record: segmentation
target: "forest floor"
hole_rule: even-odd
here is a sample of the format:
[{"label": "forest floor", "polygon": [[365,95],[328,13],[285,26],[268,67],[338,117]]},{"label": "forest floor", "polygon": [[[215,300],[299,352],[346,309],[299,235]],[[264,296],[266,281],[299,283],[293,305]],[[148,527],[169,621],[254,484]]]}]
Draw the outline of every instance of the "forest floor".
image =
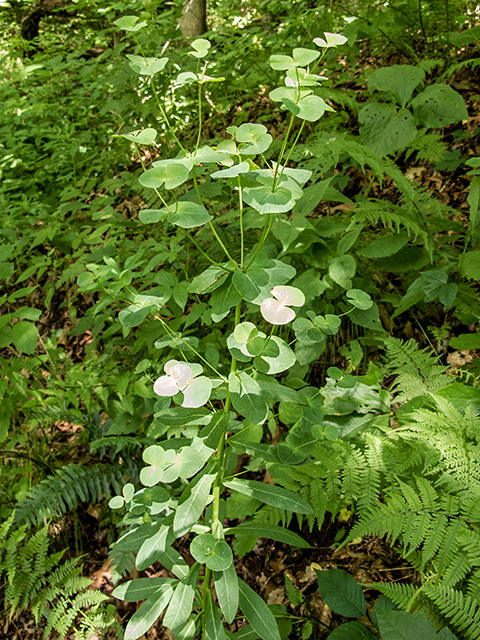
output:
[{"label": "forest floor", "polygon": [[[338,541],[342,539],[352,524],[353,514],[347,513],[332,522],[327,517],[321,530],[309,531],[304,523],[301,534],[311,545],[310,549],[295,550],[286,545],[261,539],[252,551],[236,562],[236,572],[270,604],[286,605],[289,612],[304,620],[308,618],[319,623],[311,637],[323,639],[344,619],[333,613],[323,602],[316,589],[316,569],[343,568],[362,584],[377,582],[417,582],[415,570],[382,540],[374,537],[363,539],[340,548]],[[463,224],[467,219],[466,189],[469,183],[464,165],[455,166],[454,158],[480,156],[480,98],[471,87],[479,86],[478,79],[467,69],[450,80],[451,85],[463,95],[472,119],[464,126],[464,134],[446,137],[452,160],[451,168],[438,168],[413,162],[406,170],[406,175],[432,193],[446,205],[461,212],[455,214]],[[108,595],[113,591],[111,567],[108,558],[109,546],[116,534],[111,522],[107,526],[102,518],[108,511],[106,504],[92,505],[73,516],[69,515],[61,524],[63,530],[54,546],[68,549],[66,556],[82,554],[85,575],[92,579],[94,588],[99,588]],[[36,640],[43,637],[42,621],[37,625],[30,610],[16,613],[10,622],[6,612],[0,613],[0,637],[9,640]],[[85,464],[85,451],[79,446],[71,447],[78,434],[78,426],[58,422],[53,428],[57,430],[56,443],[62,447],[69,440],[68,452],[76,451],[79,459],[70,458],[68,462]],[[422,343],[425,337],[410,322],[402,327],[385,327],[391,332],[406,338],[414,337]],[[285,574],[304,597],[304,603],[293,607],[288,601],[285,590]],[[123,627],[136,608],[136,604],[116,601],[119,622]],[[158,623],[144,636],[149,639],[172,639],[172,634]],[[391,187],[391,198],[395,198],[394,189],[385,181],[382,186],[373,185],[372,195],[388,199]],[[59,328],[64,313],[60,307],[49,309],[49,323]],[[161,565],[157,564],[141,574],[147,576],[167,575]],[[180,540],[178,549],[190,564],[187,537]],[[68,349],[82,352],[80,341],[86,336],[80,336],[68,344]],[[365,593],[370,606],[378,596],[378,592],[367,588]],[[458,354],[457,359],[461,365],[469,355]],[[368,181],[368,176],[359,174],[359,179]],[[442,325],[444,318],[438,317],[438,326]],[[455,365],[455,360],[450,353],[450,364]],[[107,638],[115,638],[113,632],[108,632]],[[230,630],[238,630],[235,622]],[[297,637],[294,626],[292,637]],[[129,578],[137,577],[134,571]],[[65,325],[65,334],[70,327]]]}]

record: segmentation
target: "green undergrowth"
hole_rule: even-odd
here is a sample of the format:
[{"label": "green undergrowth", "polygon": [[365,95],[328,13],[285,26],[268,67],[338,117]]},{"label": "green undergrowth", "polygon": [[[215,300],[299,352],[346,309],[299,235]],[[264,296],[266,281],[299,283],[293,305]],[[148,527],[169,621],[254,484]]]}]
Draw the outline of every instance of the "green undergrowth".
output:
[{"label": "green undergrowth", "polygon": [[[84,638],[108,628],[135,640],[159,620],[179,638],[359,637],[393,639],[399,628],[423,629],[426,637],[479,639],[478,384],[480,246],[479,242],[480,162],[465,126],[473,114],[474,93],[449,85],[455,73],[475,73],[476,16],[455,2],[442,24],[432,20],[440,1],[376,7],[357,4],[350,14],[300,3],[238,7],[234,25],[225,6],[213,8],[210,33],[188,44],[175,32],[171,14],[162,15],[153,5],[132,5],[123,16],[104,9],[100,28],[84,27],[74,48],[46,22],[42,44],[28,60],[9,55],[1,84],[0,214],[0,438],[1,590],[10,619],[28,606],[43,631]],[[384,596],[379,619],[365,617],[359,586],[334,575],[359,597],[359,616],[330,605],[319,574],[319,592],[337,615],[359,619],[325,630],[314,619],[312,600],[286,584],[289,606],[271,607],[234,570],[263,537],[310,553],[306,538],[340,513],[351,513],[345,545],[369,536],[383,536],[418,573],[418,584],[374,584]],[[66,554],[56,532],[81,505],[100,505],[108,528],[115,590],[111,602],[82,575],[81,558]],[[463,185],[457,208],[409,176],[408,169],[419,165]],[[114,615],[116,599],[142,603],[121,632]],[[454,371],[446,365],[452,351],[463,352],[465,365]],[[167,568],[169,578],[147,578],[151,566]],[[355,66],[367,58],[378,67],[361,73]],[[247,622],[246,631],[235,631],[234,620]],[[179,553],[179,540],[195,563]],[[142,577],[125,582],[134,568]]]}]

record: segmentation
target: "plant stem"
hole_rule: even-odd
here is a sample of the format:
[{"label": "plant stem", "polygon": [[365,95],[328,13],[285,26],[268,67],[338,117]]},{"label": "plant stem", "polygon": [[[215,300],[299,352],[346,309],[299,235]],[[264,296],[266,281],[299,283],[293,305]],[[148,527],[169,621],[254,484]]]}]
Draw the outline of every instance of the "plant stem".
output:
[{"label": "plant stem", "polygon": [[[226,433],[227,425],[221,435],[217,450],[217,457],[218,469],[216,477],[213,484],[212,494],[213,496],[211,526],[212,530],[215,522],[219,520],[220,506],[220,500],[224,470],[225,455]],[[205,619],[207,598],[210,588],[212,571],[207,567],[205,573],[203,588],[203,638],[205,638]],[[231,404],[230,390],[228,386],[223,413],[228,417]],[[236,305],[235,312],[235,327],[240,323],[242,301]],[[232,356],[230,373],[235,373],[237,362],[236,358]]]},{"label": "plant stem", "polygon": [[254,261],[261,250],[263,246],[270,231],[271,227],[273,223],[273,218],[274,214],[272,212],[267,218],[263,229],[262,234],[257,247],[255,251],[246,268],[248,271],[248,269]]},{"label": "plant stem", "polygon": [[182,338],[180,337],[173,331],[170,328],[160,315],[155,314],[155,319],[159,320],[168,335],[183,343],[187,347],[200,359],[209,367],[214,371],[216,375],[220,377],[223,381],[227,381],[227,378],[219,372],[194,348]]},{"label": "plant stem", "polygon": [[292,113],[290,120],[286,135],[285,135],[279,155],[275,169],[274,176],[274,180],[272,188],[273,192],[275,188],[278,175],[278,167],[280,166],[282,158],[286,148],[295,117]]},{"label": "plant stem", "polygon": [[238,182],[239,196],[240,220],[240,233],[241,239],[240,237],[241,247],[240,252],[241,256],[240,261],[240,268],[244,269],[243,268],[244,260],[244,241],[243,218],[243,208],[242,189],[240,176],[237,177]]}]

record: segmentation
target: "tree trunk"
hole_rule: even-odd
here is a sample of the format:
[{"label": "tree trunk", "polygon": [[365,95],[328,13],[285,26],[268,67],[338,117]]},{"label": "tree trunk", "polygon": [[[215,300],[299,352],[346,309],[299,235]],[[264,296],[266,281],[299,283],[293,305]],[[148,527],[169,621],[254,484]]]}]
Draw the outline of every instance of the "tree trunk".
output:
[{"label": "tree trunk", "polygon": [[185,0],[183,5],[181,18],[178,25],[183,35],[187,38],[195,38],[200,36],[207,31],[206,12],[206,0]]}]

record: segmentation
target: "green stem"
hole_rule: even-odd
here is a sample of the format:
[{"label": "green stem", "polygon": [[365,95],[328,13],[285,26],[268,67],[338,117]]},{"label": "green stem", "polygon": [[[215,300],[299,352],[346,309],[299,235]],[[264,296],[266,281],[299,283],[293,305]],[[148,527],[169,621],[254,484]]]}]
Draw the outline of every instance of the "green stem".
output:
[{"label": "green stem", "polygon": [[212,572],[210,568],[206,567],[203,585],[203,591],[202,606],[203,610],[202,631],[202,636],[203,640],[205,640],[206,636],[206,611],[207,599],[209,595],[211,582]]},{"label": "green stem", "polygon": [[307,121],[303,120],[299,130],[292,146],[291,147],[283,166],[279,175],[280,179],[282,175],[284,170],[287,165],[300,137],[306,122]]},{"label": "green stem", "polygon": [[244,241],[243,218],[243,206],[242,189],[240,176],[237,177],[238,182],[239,196],[240,220],[240,237],[241,247],[240,254],[241,252],[240,264],[240,268],[244,269],[243,268],[244,260]]},{"label": "green stem", "polygon": [[168,118],[161,104],[157,93],[155,87],[153,80],[153,76],[150,76],[150,85],[162,117],[167,125],[167,129],[181,149],[186,153],[186,151],[176,134],[173,128],[170,123]]},{"label": "green stem", "polygon": [[[217,456],[218,469],[216,477],[213,484],[212,495],[213,495],[211,524],[213,529],[213,524],[219,520],[220,506],[220,500],[224,470],[225,457],[226,433],[227,425],[220,438],[217,450]],[[203,638],[205,638],[205,618],[207,598],[210,590],[212,571],[207,567],[205,573],[203,588]],[[227,395],[223,410],[224,414],[228,416],[231,404],[230,390],[228,386]],[[240,323],[241,311],[241,301],[236,305],[235,312],[235,327]],[[232,356],[230,373],[235,373],[237,362],[236,358]]]},{"label": "green stem", "polygon": [[[196,144],[195,149],[195,155],[198,149],[201,137],[202,125],[202,85],[203,84],[199,83],[198,90],[198,131]],[[205,63],[202,75],[202,80],[203,80],[208,62]],[[198,73],[198,69],[200,60],[198,61],[197,68],[197,75]]]},{"label": "green stem", "polygon": [[[232,265],[237,271],[238,265],[236,261],[232,257],[223,243],[218,234],[211,221],[207,222],[214,236],[224,252],[226,256]],[[200,203],[203,207],[203,200],[200,192],[196,175],[195,166],[192,166],[192,174],[194,185],[195,190]]]},{"label": "green stem", "polygon": [[213,264],[219,267],[221,267],[220,263],[219,263],[213,259],[205,252],[191,235],[184,228],[184,233],[195,246],[202,255],[209,261]]},{"label": "green stem", "polygon": [[279,155],[275,169],[274,176],[274,180],[272,188],[273,192],[275,189],[276,183],[278,176],[277,172],[279,167],[281,163],[282,158],[286,148],[291,131],[295,117],[292,113],[290,120],[286,135],[285,135]]},{"label": "green stem", "polygon": [[162,317],[155,313],[155,319],[159,320],[168,335],[173,338],[180,341],[186,346],[200,359],[209,367],[214,371],[216,375],[226,382],[227,378],[219,372],[194,348],[182,338],[179,338],[177,334],[173,331],[163,319]]},{"label": "green stem", "polygon": [[248,269],[254,261],[261,250],[263,246],[270,231],[271,227],[273,223],[273,218],[274,214],[272,212],[267,218],[263,229],[262,234],[256,249],[246,268],[248,271]]}]

